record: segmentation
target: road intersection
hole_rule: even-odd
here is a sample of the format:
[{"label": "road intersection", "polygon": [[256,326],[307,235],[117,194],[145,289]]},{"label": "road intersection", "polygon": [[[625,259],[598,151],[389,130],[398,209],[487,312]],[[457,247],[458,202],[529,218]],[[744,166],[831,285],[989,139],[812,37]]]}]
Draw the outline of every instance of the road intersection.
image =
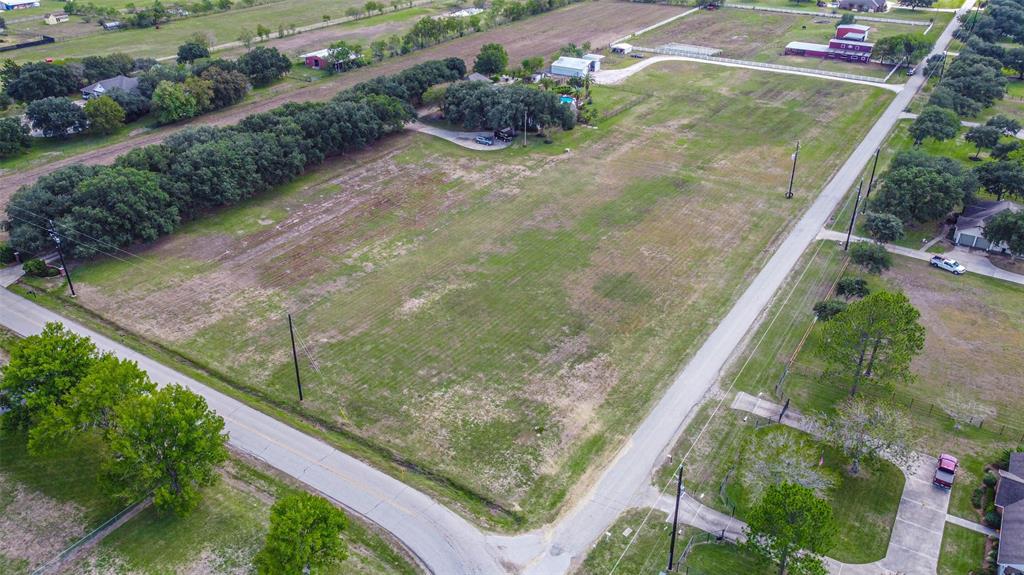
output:
[{"label": "road intersection", "polygon": [[[0,323],[23,336],[40,332],[46,322],[61,321],[71,330],[93,338],[99,348],[137,362],[159,384],[180,383],[202,395],[225,420],[232,447],[252,455],[294,477],[393,534],[435,574],[512,572],[548,575],[569,572],[622,512],[649,502],[651,473],[659,466],[683,430],[688,418],[714,384],[749,332],[755,328],[769,303],[836,207],[859,178],[862,171],[926,79],[918,75],[909,79],[859,145],[784,239],[727,314],[587,492],[554,523],[523,534],[507,535],[488,533],[424,493],[323,442],[90,329],[58,315],[7,290],[0,290]],[[951,39],[955,19],[941,35],[932,53],[941,53]],[[962,10],[970,10],[975,0],[967,0]]]}]

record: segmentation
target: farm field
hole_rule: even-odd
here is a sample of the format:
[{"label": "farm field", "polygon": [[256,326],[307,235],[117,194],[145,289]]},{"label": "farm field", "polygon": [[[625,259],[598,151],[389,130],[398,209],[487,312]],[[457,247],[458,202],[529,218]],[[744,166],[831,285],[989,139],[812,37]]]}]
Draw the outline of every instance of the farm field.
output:
[{"label": "farm field", "polygon": [[[332,433],[355,436],[392,454],[403,464],[436,472],[509,514],[496,520],[519,524],[547,519],[566,497],[569,488],[628,433],[769,254],[771,246],[843,160],[892,95],[869,87],[675,62],[644,71],[619,88],[596,87],[595,97],[606,117],[596,126],[557,136],[555,144],[492,154],[471,152],[419,134],[395,136],[375,149],[330,163],[276,193],[200,221],[124,263],[109,259],[79,269],[80,304],[113,322],[223,375],[238,389],[310,419]],[[295,315],[308,381],[303,406],[296,405],[284,313]],[[795,201],[784,200],[791,141],[804,141],[807,170]],[[764,120],[753,128],[744,119],[755,116]]]},{"label": "farm field", "polygon": [[379,64],[347,72],[314,83],[283,82],[270,87],[267,94],[257,101],[238,105],[185,122],[138,134],[111,145],[91,149],[79,154],[59,158],[45,157],[43,162],[0,175],[0,208],[6,205],[7,199],[18,187],[35,181],[41,175],[71,163],[101,164],[113,162],[116,157],[134,148],[159,142],[168,135],[189,125],[224,125],[236,123],[248,115],[269,110],[289,102],[316,101],[328,100],[340,90],[379,75],[393,74],[415,64],[429,60],[453,56],[462,58],[471,63],[483,44],[493,42],[504,44],[512,63],[530,56],[552,54],[567,43],[581,44],[588,41],[597,46],[607,44],[631,32],[654,24],[680,12],[682,8],[663,5],[632,3],[626,4],[607,0],[580,3],[479,33],[473,34],[403,56],[386,60]]},{"label": "farm field", "polygon": [[[864,64],[782,55],[785,45],[792,41],[826,43],[835,33],[835,19],[815,16],[803,16],[735,9],[701,11],[629,40],[639,46],[654,47],[669,43],[678,43],[713,47],[721,50],[718,56],[843,72],[885,78],[891,67],[876,64]],[[925,27],[875,22],[863,22],[871,26],[868,40],[873,41],[892,35],[906,33],[924,33]],[[939,22],[929,32],[929,37],[937,37],[950,18],[948,14],[938,14]],[[894,75],[894,81],[901,80]]]},{"label": "farm field", "polygon": [[58,58],[72,55],[79,58],[91,55],[101,55],[119,51],[130,52],[133,56],[158,58],[175,55],[177,47],[197,32],[209,36],[211,46],[236,41],[242,28],[253,30],[261,24],[276,32],[279,26],[302,26],[321,22],[323,14],[338,18],[344,17],[345,8],[362,5],[356,0],[283,0],[247,8],[239,7],[230,10],[176,20],[163,24],[159,28],[129,29],[106,33],[97,27],[97,33],[74,38],[63,42],[17,50],[10,56],[19,63],[51,57]]}]

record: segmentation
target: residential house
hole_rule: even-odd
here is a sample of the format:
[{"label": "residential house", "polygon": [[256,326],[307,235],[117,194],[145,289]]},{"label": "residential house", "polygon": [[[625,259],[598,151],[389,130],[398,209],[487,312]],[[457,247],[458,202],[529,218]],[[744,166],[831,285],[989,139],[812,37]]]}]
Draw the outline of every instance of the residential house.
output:
[{"label": "residential house", "polygon": [[50,13],[44,16],[44,22],[48,25],[56,25],[62,23],[68,22],[70,18],[68,14],[62,11],[58,12]]},{"label": "residential house", "polygon": [[39,0],[0,0],[0,9],[7,11],[32,8],[41,6]]},{"label": "residential house", "polygon": [[840,0],[838,6],[841,9],[863,12],[885,12],[887,9],[887,5],[885,0]]},{"label": "residential house", "polygon": [[[331,48],[326,48],[300,56],[306,66],[315,70],[322,70],[331,67],[330,58]],[[348,56],[350,60],[356,60],[363,55],[356,53],[352,53]],[[340,69],[337,63],[334,65]]]},{"label": "residential house", "polygon": [[1008,470],[1000,470],[996,491],[995,506],[1002,516],[999,549],[996,561],[998,575],[1024,575],[1024,452],[1011,453]]},{"label": "residential house", "polygon": [[784,55],[790,55],[828,59],[833,59],[863,63],[869,62],[873,44],[865,41],[867,37],[868,27],[856,25],[845,25],[837,28],[836,37],[830,39],[828,45],[806,42],[795,41],[787,44],[784,50]]},{"label": "residential house", "polygon": [[467,76],[467,81],[481,82],[492,83],[492,80],[487,76],[483,74],[477,72],[473,72]]},{"label": "residential house", "polygon": [[139,83],[139,79],[120,75],[102,80],[81,89],[82,97],[87,100],[93,98],[102,96],[114,88],[118,88],[126,92],[137,89]]},{"label": "residential house", "polygon": [[985,224],[997,215],[1006,211],[1019,212],[1023,209],[1020,205],[1013,202],[1005,201],[980,201],[965,207],[962,214],[958,217],[954,228],[953,239],[954,244],[993,252],[1008,253],[1009,249],[1005,242],[993,246],[983,235]]}]

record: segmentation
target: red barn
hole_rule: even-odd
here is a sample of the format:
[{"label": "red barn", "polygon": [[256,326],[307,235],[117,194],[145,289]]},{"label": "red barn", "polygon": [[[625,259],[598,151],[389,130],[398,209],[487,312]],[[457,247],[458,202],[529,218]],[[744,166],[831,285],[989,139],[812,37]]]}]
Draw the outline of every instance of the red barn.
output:
[{"label": "red barn", "polygon": [[330,66],[328,59],[329,49],[324,49],[302,55],[301,57],[307,67],[318,70],[325,69]]},{"label": "red barn", "polygon": [[862,42],[867,42],[868,37],[868,33],[870,29],[868,26],[856,24],[845,24],[837,27],[835,38],[838,39],[845,39]]}]

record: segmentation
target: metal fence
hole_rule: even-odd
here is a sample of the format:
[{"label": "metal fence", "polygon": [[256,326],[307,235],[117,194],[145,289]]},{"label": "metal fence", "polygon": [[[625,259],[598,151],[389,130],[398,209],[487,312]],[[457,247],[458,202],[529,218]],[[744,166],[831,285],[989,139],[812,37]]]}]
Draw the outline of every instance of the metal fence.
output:
[{"label": "metal fence", "polygon": [[816,76],[825,76],[870,83],[882,86],[887,86],[880,78],[823,70],[761,62],[742,60],[713,56],[703,53],[667,46],[652,48],[635,46],[633,50],[637,51],[668,55],[680,56],[728,64],[773,70],[778,70]]},{"label": "metal fence", "polygon": [[126,516],[133,513],[143,506],[148,504],[148,497],[131,505],[119,512],[78,540],[73,543],[56,556],[32,571],[32,575],[42,575],[60,566],[66,560],[87,544],[88,544],[102,534],[106,533],[109,528]]},{"label": "metal fence", "polygon": [[[813,12],[801,10],[782,8],[757,6],[753,5],[739,5],[726,3],[724,7],[758,11],[771,12],[800,15],[805,16],[814,16],[838,19],[842,17],[843,14],[828,12]],[[857,20],[897,24],[915,26],[931,26],[931,21],[924,21],[908,20],[870,16],[863,16],[857,13],[855,16]]]}]

